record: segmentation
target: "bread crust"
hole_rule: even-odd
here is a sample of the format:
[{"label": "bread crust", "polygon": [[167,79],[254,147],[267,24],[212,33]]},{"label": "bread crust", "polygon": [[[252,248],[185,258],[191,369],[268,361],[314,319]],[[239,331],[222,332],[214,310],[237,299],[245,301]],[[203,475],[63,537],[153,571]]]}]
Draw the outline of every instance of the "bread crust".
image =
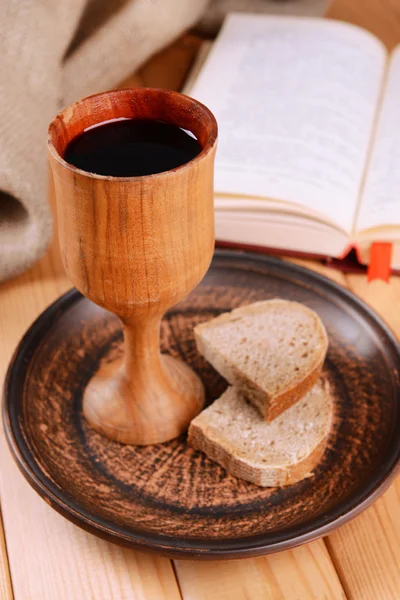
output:
[{"label": "bread crust", "polygon": [[[320,376],[328,348],[328,337],[324,326],[318,315],[311,309],[299,303],[280,299],[274,299],[255,303],[234,310],[229,313],[225,313],[211,320],[196,326],[194,330],[196,344],[199,351],[210,364],[232,385],[259,410],[266,420],[270,422],[296,403],[312,388]],[[209,345],[202,335],[205,329],[226,323],[231,323],[235,318],[244,315],[265,311],[268,305],[276,304],[278,303],[285,304],[286,309],[291,305],[296,306],[296,310],[300,306],[302,311],[308,313],[314,320],[321,343],[321,349],[319,357],[315,364],[311,366],[309,372],[301,379],[296,381],[281,393],[273,396],[250,378],[226,356]]]},{"label": "bread crust", "polygon": [[222,466],[227,472],[236,477],[243,479],[261,487],[270,487],[291,485],[309,476],[315,468],[324,452],[326,445],[328,436],[324,437],[308,456],[296,463],[291,465],[275,467],[260,467],[250,465],[248,461],[235,455],[235,450],[232,446],[230,449],[225,448],[210,432],[206,433],[202,427],[192,422],[189,428],[188,442],[192,447],[205,453],[209,458]]}]

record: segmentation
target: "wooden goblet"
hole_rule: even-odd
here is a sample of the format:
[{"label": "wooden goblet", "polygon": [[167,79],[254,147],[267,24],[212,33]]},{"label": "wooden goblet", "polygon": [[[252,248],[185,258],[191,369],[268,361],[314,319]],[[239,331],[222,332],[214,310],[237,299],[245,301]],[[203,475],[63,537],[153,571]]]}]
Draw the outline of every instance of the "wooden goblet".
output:
[{"label": "wooden goblet", "polygon": [[[175,92],[155,89],[132,89],[107,92],[89,97],[68,107],[55,118],[49,127],[48,150],[56,197],[61,251],[66,272],[77,289],[90,300],[116,314],[122,320],[125,343],[124,361],[105,365],[93,376],[84,393],[83,404],[84,413],[91,426],[107,436],[122,443],[149,444],[170,440],[185,431],[190,421],[204,406],[204,388],[198,376],[185,364],[169,356],[160,354],[159,342],[160,324],[164,312],[191,291],[203,277],[211,261],[214,244],[213,177],[217,132],[217,124],[211,112],[197,101]],[[63,158],[68,143],[87,128],[105,121],[122,117],[159,120],[192,131],[203,149],[194,159],[175,169],[154,175],[127,178],[97,175],[83,171],[67,163]]]}]

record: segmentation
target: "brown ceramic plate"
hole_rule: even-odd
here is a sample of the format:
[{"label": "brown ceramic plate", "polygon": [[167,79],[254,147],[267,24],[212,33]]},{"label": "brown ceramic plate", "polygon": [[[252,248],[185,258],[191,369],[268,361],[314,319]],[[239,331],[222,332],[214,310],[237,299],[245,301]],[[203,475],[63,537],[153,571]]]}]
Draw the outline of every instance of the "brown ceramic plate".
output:
[{"label": "brown ceramic plate", "polygon": [[222,558],[253,556],[288,548],[324,535],[357,514],[381,494],[395,474],[400,455],[399,381],[400,352],[398,344],[384,323],[365,305],[350,293],[321,276],[276,259],[230,251],[217,251],[208,274],[196,290],[165,317],[162,328],[162,345],[164,350],[189,362],[205,381],[209,402],[219,396],[227,385],[196,352],[192,331],[195,324],[240,305],[277,296],[303,302],[320,313],[329,333],[330,347],[326,364],[326,375],[331,381],[336,398],[334,426],[327,449],[313,476],[290,487],[264,489],[232,477],[202,454],[188,447],[184,437],[165,444],[143,447],[128,447],[108,440],[90,429],[82,416],[81,407],[82,391],[100,363],[121,352],[121,329],[116,318],[83,298],[77,291],[70,291],[48,308],[30,328],[17,350],[7,376],[4,400],[4,420],[8,441],[21,470],[32,485],[61,514],[89,531],[117,542],[175,557]]}]

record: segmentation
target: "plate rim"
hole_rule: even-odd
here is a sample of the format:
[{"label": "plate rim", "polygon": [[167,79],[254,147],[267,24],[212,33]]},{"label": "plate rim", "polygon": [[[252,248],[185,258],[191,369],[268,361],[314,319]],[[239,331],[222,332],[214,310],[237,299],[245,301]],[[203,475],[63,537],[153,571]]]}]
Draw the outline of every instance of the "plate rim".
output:
[{"label": "plate rim", "polygon": [[[374,471],[367,483],[339,505],[340,513],[330,517],[331,510],[318,516],[314,520],[295,524],[276,534],[267,533],[238,538],[215,540],[196,538],[184,538],[133,529],[129,531],[90,512],[77,503],[67,503],[58,488],[39,467],[24,439],[17,422],[13,423],[12,406],[15,395],[15,381],[27,352],[31,347],[31,342],[40,332],[45,324],[55,320],[60,309],[65,310],[84,297],[74,288],[60,296],[43,311],[28,328],[14,352],[7,371],[3,389],[2,416],[7,443],[20,470],[29,483],[50,506],[70,521],[89,532],[110,541],[139,550],[160,554],[170,558],[227,559],[255,557],[293,548],[326,535],[357,516],[383,494],[400,471],[400,438],[392,450],[393,436],[384,456],[390,456],[380,467],[378,472]],[[286,272],[313,280],[317,285],[331,290],[372,319],[390,343],[400,365],[400,344],[387,324],[372,308],[349,290],[326,277],[309,269],[271,256],[236,250],[216,249],[213,260],[217,258],[256,261],[276,269],[283,266]],[[397,376],[397,420],[399,420],[400,398],[400,384]]]}]

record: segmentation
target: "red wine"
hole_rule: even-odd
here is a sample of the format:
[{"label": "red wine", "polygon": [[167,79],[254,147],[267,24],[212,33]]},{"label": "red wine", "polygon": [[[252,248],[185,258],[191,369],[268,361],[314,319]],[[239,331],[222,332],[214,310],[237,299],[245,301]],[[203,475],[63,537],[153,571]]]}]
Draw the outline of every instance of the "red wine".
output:
[{"label": "red wine", "polygon": [[159,121],[149,120],[124,119],[100,124],[83,132],[69,143],[64,154],[65,161],[74,166],[88,172],[105,176],[130,177],[149,175],[167,171],[183,165],[200,153],[202,149],[197,139],[179,127]]}]

